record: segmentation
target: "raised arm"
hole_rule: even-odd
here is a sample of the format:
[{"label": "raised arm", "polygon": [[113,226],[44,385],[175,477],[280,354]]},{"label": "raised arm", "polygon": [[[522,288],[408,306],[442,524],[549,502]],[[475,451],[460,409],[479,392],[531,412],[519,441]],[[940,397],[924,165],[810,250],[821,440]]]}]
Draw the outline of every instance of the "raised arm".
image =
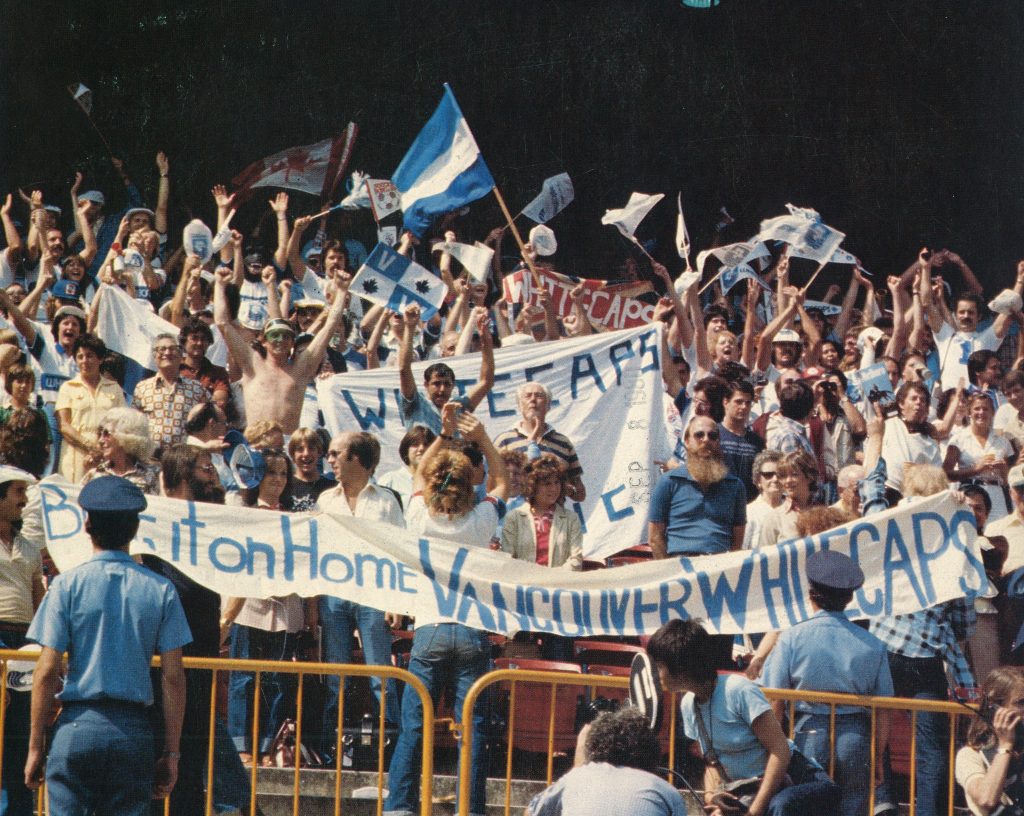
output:
[{"label": "raised arm", "polygon": [[[1008,332],[1011,318],[1011,314],[998,314],[993,323],[993,330],[995,334],[1000,340],[1004,338]],[[1018,296],[1024,297],[1024,260],[1020,260],[1017,265],[1017,271],[1014,289]]]},{"label": "raised arm", "polygon": [[380,367],[379,351],[380,343],[387,325],[393,312],[382,308],[375,324],[369,338],[366,343],[366,348],[367,370],[375,369]]},{"label": "raised arm", "polygon": [[852,276],[841,304],[841,312],[837,317],[834,329],[836,336],[840,338],[844,338],[850,326],[853,312],[860,284],[860,276],[859,267],[855,265]]},{"label": "raised arm", "polygon": [[160,175],[156,208],[154,212],[154,228],[161,235],[167,235],[168,222],[169,188],[169,162],[165,153],[161,151],[156,154],[156,164]]},{"label": "raised arm", "polygon": [[698,369],[706,371],[711,368],[712,360],[707,344],[707,334],[696,286],[691,286],[687,293],[690,318],[693,330],[693,342],[696,349],[696,360]]},{"label": "raised arm", "polygon": [[888,356],[899,361],[907,347],[910,329],[906,314],[912,310],[912,304],[907,298],[906,291],[899,286],[900,278],[893,276],[888,276],[887,283],[892,299],[893,323],[893,330],[889,341],[884,352],[884,356]]},{"label": "raised arm", "polygon": [[959,268],[962,276],[964,288],[979,295],[984,296],[984,288],[976,276],[970,268],[957,253],[947,250],[943,250],[943,258],[955,266]]},{"label": "raised arm", "polygon": [[398,351],[398,362],[400,381],[400,390],[404,399],[411,401],[416,397],[417,390],[411,367],[413,356],[413,346],[415,333],[419,325],[420,309],[416,304],[410,304],[403,309],[404,329]]},{"label": "raised arm", "polygon": [[[224,185],[218,184],[211,189],[211,194],[214,199],[217,209],[218,216],[217,223],[217,228],[215,232],[219,232],[227,223],[229,212],[234,201],[234,194],[228,194]],[[222,262],[227,263],[231,262],[231,251],[229,245],[221,248],[220,255]]]},{"label": "raised arm", "polygon": [[185,303],[188,290],[190,286],[197,285],[202,271],[199,257],[195,255],[188,255],[186,259],[173,296],[170,311],[170,322],[180,328],[185,325]]},{"label": "raised arm", "polygon": [[508,475],[505,463],[488,435],[479,419],[467,412],[462,412],[457,418],[456,423],[459,430],[465,439],[475,442],[486,460],[490,487],[488,493],[493,496],[503,500],[508,497]]},{"label": "raised arm", "polygon": [[[30,318],[36,315],[43,295],[53,284],[56,280],[56,274],[52,258],[46,254],[40,262],[40,272],[34,287],[23,300],[16,312],[12,311],[12,321],[19,332],[25,337],[27,343],[30,347],[34,341],[35,333],[34,325]],[[18,314],[26,321],[26,328],[31,330],[31,338],[18,324]]]},{"label": "raised arm", "polygon": [[784,298],[788,301],[785,309],[780,309],[775,316],[765,327],[761,333],[758,343],[758,348],[756,360],[756,370],[765,371],[771,361],[771,346],[775,335],[783,328],[791,322],[800,302],[803,298],[802,293],[795,287],[787,286],[784,291]]},{"label": "raised arm", "polygon": [[752,370],[756,359],[756,342],[755,337],[757,333],[756,329],[758,321],[757,306],[760,300],[761,288],[755,281],[748,279],[745,301],[744,328],[743,339],[740,362]]},{"label": "raised arm", "polygon": [[277,229],[277,246],[274,256],[274,261],[278,268],[284,270],[286,266],[288,257],[289,231],[287,216],[287,211],[289,198],[287,193],[281,192],[274,198],[269,201],[269,206],[276,215]]},{"label": "raised arm", "polygon": [[267,319],[282,319],[282,313],[278,290],[276,284],[276,272],[273,266],[267,265],[261,271],[261,282],[266,290],[268,299],[267,306]]},{"label": "raised arm", "polygon": [[[35,344],[37,333],[33,323],[26,318],[22,310],[14,304],[6,290],[0,286],[0,308],[7,314],[8,318],[18,332],[25,340],[26,344],[30,349]],[[40,274],[40,282],[43,278],[43,274]]]},{"label": "raised arm", "polygon": [[305,231],[312,221],[311,216],[301,216],[295,219],[291,233],[288,240],[287,249],[287,261],[296,280],[301,281],[305,274],[306,266],[301,254],[302,240]]},{"label": "raised arm", "polygon": [[23,246],[21,238],[10,215],[14,196],[8,194],[0,211],[0,221],[2,221],[6,246],[4,250],[9,266],[13,269],[22,255]]},{"label": "raised arm", "polygon": [[[584,299],[586,292],[584,284],[579,283],[570,291],[569,295],[572,302],[572,306],[576,321],[578,336],[584,336],[593,334],[594,330],[584,304]],[[499,325],[499,335],[500,333],[500,323]]]},{"label": "raised arm", "polygon": [[484,309],[480,314],[476,314],[476,327],[480,337],[481,353],[481,366],[479,380],[470,390],[467,395],[468,401],[468,410],[473,411],[486,396],[493,386],[494,382],[495,366],[493,352],[493,340],[489,325],[489,313]]},{"label": "raised arm", "polygon": [[320,327],[307,347],[296,359],[294,365],[293,375],[297,381],[305,383],[313,379],[319,369],[324,356],[331,339],[338,330],[342,324],[348,298],[348,287],[351,281],[351,276],[346,275],[336,293],[327,314],[324,324]]},{"label": "raised arm", "polygon": [[231,317],[226,295],[226,287],[231,281],[231,271],[219,266],[215,271],[214,302],[214,314],[215,322],[225,340],[230,353],[245,376],[252,377],[254,373],[253,362],[253,351],[236,321]]},{"label": "raised arm", "polygon": [[45,216],[43,197],[42,191],[35,190],[27,197],[19,188],[19,193],[30,209],[29,229],[27,235],[25,245],[25,252],[29,263],[34,263],[40,257],[40,222]]},{"label": "raised arm", "polygon": [[[78,254],[87,268],[91,265],[98,251],[98,246],[93,226],[89,223],[85,216],[85,210],[89,205],[89,201],[84,201],[77,205],[74,211],[77,224],[83,240],[84,247]],[[80,179],[81,175],[80,173],[76,175]]]}]

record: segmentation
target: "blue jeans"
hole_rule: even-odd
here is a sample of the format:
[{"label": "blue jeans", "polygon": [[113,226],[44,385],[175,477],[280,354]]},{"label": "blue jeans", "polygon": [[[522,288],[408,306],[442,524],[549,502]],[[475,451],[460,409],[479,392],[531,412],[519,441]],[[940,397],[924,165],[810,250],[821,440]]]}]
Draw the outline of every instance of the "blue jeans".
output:
[{"label": "blue jeans", "polygon": [[[849,714],[836,716],[835,766],[832,777],[839,786],[841,793],[839,813],[843,816],[865,816],[870,797],[871,779],[870,717],[866,714]],[[815,760],[828,771],[830,764],[829,714],[805,714],[797,716],[797,724],[794,733],[794,742],[805,755]]]},{"label": "blue jeans", "polygon": [[816,781],[791,786],[776,793],[769,802],[765,816],[808,816],[808,814],[820,814],[824,815],[836,813],[839,807],[840,797],[839,787],[824,773],[819,773]]},{"label": "blue jeans", "polygon": [[[409,671],[424,683],[436,708],[442,691],[450,680],[455,685],[454,712],[457,719],[461,718],[466,693],[475,681],[488,671],[490,663],[490,642],[485,632],[471,629],[460,624],[442,623],[416,628],[410,655]],[[419,800],[423,722],[422,705],[419,696],[411,686],[407,686],[402,699],[401,729],[389,770],[388,785],[389,795],[384,806],[385,813],[414,813]],[[472,737],[470,814],[484,814],[486,806],[487,753],[487,702],[482,696],[474,710],[471,727]]]},{"label": "blue jeans", "polygon": [[[260,713],[259,718],[259,752],[266,752],[285,719],[291,715],[297,687],[295,675],[266,672],[261,675]],[[281,661],[290,660],[295,656],[296,642],[294,634],[281,631],[269,632],[233,623],[230,638],[230,658],[236,659],[271,660]],[[228,730],[238,751],[254,753],[251,746],[253,715],[253,699],[255,676],[252,672],[231,671],[228,692]]]},{"label": "blue jeans", "polygon": [[57,816],[140,816],[148,811],[152,792],[154,768],[154,741],[148,713],[143,706],[115,703],[101,704],[70,704],[64,707],[56,723],[45,771],[50,815]]},{"label": "blue jeans", "polygon": [[[331,596],[321,596],[319,602],[319,616],[322,632],[324,662],[345,664],[352,663],[354,630],[358,628],[362,642],[366,665],[391,665],[392,636],[382,611]],[[327,674],[326,683],[327,688],[323,716],[322,747],[331,753],[335,746],[335,732],[338,717],[339,677]],[[399,725],[400,711],[397,683],[392,679],[387,686],[385,718],[388,723]],[[380,677],[373,677],[370,684],[379,707],[382,684]],[[346,691],[351,682],[346,679]]]},{"label": "blue jeans", "polygon": [[[949,746],[949,717],[943,713],[918,712],[916,728],[916,816],[937,816],[946,812],[945,793],[947,786],[947,766]],[[948,687],[943,662],[938,658],[909,658],[890,652],[888,656],[893,680],[895,697],[944,701],[948,699]],[[891,769],[887,760],[885,770],[887,791],[894,790]],[[889,801],[880,796],[879,801]]]},{"label": "blue jeans", "polygon": [[[0,795],[0,816],[19,816],[23,814],[30,814],[34,811],[35,795],[24,785],[24,768],[27,757],[31,715],[31,696],[29,691],[15,691],[8,688],[7,698],[8,705],[5,717],[3,749],[2,791]],[[26,642],[22,633],[4,632],[0,634],[0,649],[18,649]]]},{"label": "blue jeans", "polygon": [[59,461],[60,450],[62,439],[56,415],[55,403],[45,403],[43,406],[43,412],[46,418],[50,431],[51,442],[49,459],[47,464],[46,475],[50,475],[56,472]]},{"label": "blue jeans", "polygon": [[236,747],[221,719],[217,718],[215,723],[214,738],[214,761],[213,798],[214,812],[218,814],[238,810],[246,813],[251,800],[251,778],[241,762]]}]

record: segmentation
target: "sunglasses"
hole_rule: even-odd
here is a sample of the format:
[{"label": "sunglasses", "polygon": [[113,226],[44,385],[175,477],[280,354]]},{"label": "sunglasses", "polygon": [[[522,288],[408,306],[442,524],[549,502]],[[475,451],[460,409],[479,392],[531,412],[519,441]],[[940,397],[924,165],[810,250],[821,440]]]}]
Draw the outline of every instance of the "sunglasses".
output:
[{"label": "sunglasses", "polygon": [[276,343],[284,342],[292,337],[292,335],[286,332],[272,332],[265,335],[267,342]]},{"label": "sunglasses", "polygon": [[691,434],[695,439],[702,440],[706,438],[711,441],[717,441],[720,436],[718,431],[696,431]]},{"label": "sunglasses", "polygon": [[760,471],[759,476],[764,479],[770,479],[779,477],[778,471]]}]

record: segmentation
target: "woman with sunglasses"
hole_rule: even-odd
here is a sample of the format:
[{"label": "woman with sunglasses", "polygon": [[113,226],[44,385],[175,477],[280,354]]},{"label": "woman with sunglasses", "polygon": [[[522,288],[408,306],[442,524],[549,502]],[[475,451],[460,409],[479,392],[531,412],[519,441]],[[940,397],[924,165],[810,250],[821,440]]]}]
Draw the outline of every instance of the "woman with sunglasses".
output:
[{"label": "woman with sunglasses", "polygon": [[755,546],[762,547],[774,546],[780,542],[798,536],[797,519],[800,513],[813,505],[821,504],[818,495],[818,467],[814,456],[801,449],[784,454],[777,466],[784,498],[783,502],[765,519]]},{"label": "woman with sunglasses", "polygon": [[779,471],[779,464],[784,455],[780,451],[764,450],[757,454],[751,467],[752,481],[759,492],[757,497],[747,505],[747,525],[744,538],[743,549],[749,549],[759,541],[760,530],[766,519],[784,500]]},{"label": "woman with sunglasses", "polygon": [[148,418],[138,410],[126,407],[110,409],[104,418],[98,430],[98,445],[101,461],[97,466],[86,473],[82,480],[83,485],[98,476],[113,475],[127,479],[149,495],[158,495],[158,469],[150,463],[156,445],[150,437]]}]

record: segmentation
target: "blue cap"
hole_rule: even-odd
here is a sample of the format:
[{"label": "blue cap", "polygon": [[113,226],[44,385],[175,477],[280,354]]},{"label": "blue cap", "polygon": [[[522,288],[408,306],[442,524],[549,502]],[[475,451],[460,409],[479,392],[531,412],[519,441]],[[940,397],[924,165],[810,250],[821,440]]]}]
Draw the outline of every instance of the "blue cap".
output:
[{"label": "blue cap", "polygon": [[78,302],[80,294],[80,286],[79,282],[67,279],[60,279],[54,283],[51,289],[51,295],[57,299]]},{"label": "blue cap", "polygon": [[859,588],[863,585],[865,578],[863,571],[851,558],[844,554],[829,550],[814,552],[807,558],[806,571],[807,577],[810,582],[826,589],[841,590],[854,590]]},{"label": "blue cap", "polygon": [[81,508],[87,512],[123,512],[138,513],[146,509],[147,503],[145,496],[138,487],[126,479],[116,476],[102,476],[87,483],[80,492],[78,501]]}]

